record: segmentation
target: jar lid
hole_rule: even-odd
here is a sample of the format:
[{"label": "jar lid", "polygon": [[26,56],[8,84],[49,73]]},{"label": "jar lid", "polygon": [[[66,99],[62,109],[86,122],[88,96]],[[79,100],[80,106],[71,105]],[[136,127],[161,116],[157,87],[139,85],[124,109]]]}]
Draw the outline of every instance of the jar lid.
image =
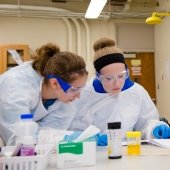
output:
[{"label": "jar lid", "polygon": [[21,114],[21,119],[32,119],[33,118],[33,114],[28,113],[26,114]]},{"label": "jar lid", "polygon": [[108,129],[120,129],[121,127],[121,122],[109,122],[108,125]]},{"label": "jar lid", "polygon": [[126,137],[141,137],[142,133],[139,131],[130,131],[126,132]]}]

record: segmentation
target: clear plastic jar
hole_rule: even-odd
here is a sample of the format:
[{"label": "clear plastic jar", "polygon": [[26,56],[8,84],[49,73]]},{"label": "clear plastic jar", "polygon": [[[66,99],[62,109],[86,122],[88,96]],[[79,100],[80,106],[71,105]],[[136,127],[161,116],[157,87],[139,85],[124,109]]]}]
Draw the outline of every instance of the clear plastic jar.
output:
[{"label": "clear plastic jar", "polygon": [[141,152],[141,132],[139,131],[128,131],[127,133],[126,131],[127,145],[127,154],[130,155],[139,155]]}]

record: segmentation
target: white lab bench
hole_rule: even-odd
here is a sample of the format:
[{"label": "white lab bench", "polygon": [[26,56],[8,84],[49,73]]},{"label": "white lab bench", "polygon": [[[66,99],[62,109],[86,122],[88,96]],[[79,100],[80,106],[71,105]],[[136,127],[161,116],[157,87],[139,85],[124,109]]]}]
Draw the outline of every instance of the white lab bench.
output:
[{"label": "white lab bench", "polygon": [[[156,146],[150,145],[142,145],[141,149],[143,153],[139,156],[128,156],[126,153],[126,147],[127,146],[123,147],[123,155],[121,159],[108,159],[107,156],[107,151],[106,147],[97,147],[97,153],[96,164],[95,166],[85,167],[66,168],[60,170],[154,170],[169,169],[170,165],[170,149],[164,149]],[[52,153],[50,160],[48,168],[45,170],[56,170],[56,155]]]}]

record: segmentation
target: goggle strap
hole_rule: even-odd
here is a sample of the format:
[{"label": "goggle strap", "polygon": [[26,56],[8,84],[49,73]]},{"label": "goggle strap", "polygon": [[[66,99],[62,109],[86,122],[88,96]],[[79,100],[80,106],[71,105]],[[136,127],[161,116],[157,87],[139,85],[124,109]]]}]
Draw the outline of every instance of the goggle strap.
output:
[{"label": "goggle strap", "polygon": [[68,92],[67,91],[70,87],[71,89],[71,85],[66,82],[63,80],[58,76],[54,74],[48,74],[50,75],[46,75],[45,78],[49,79],[52,78],[56,78],[58,82],[64,91],[64,92]]}]

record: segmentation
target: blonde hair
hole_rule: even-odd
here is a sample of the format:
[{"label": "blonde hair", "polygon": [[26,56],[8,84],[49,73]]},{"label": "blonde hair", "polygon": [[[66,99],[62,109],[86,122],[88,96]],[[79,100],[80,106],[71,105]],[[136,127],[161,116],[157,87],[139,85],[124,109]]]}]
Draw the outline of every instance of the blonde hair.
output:
[{"label": "blonde hair", "polygon": [[94,56],[93,61],[95,61],[100,58],[106,55],[110,54],[119,53],[123,54],[123,51],[120,49],[116,47],[115,46],[115,41],[109,38],[105,37],[104,37],[102,38],[101,38],[94,42],[93,49],[95,53],[94,52]]}]

